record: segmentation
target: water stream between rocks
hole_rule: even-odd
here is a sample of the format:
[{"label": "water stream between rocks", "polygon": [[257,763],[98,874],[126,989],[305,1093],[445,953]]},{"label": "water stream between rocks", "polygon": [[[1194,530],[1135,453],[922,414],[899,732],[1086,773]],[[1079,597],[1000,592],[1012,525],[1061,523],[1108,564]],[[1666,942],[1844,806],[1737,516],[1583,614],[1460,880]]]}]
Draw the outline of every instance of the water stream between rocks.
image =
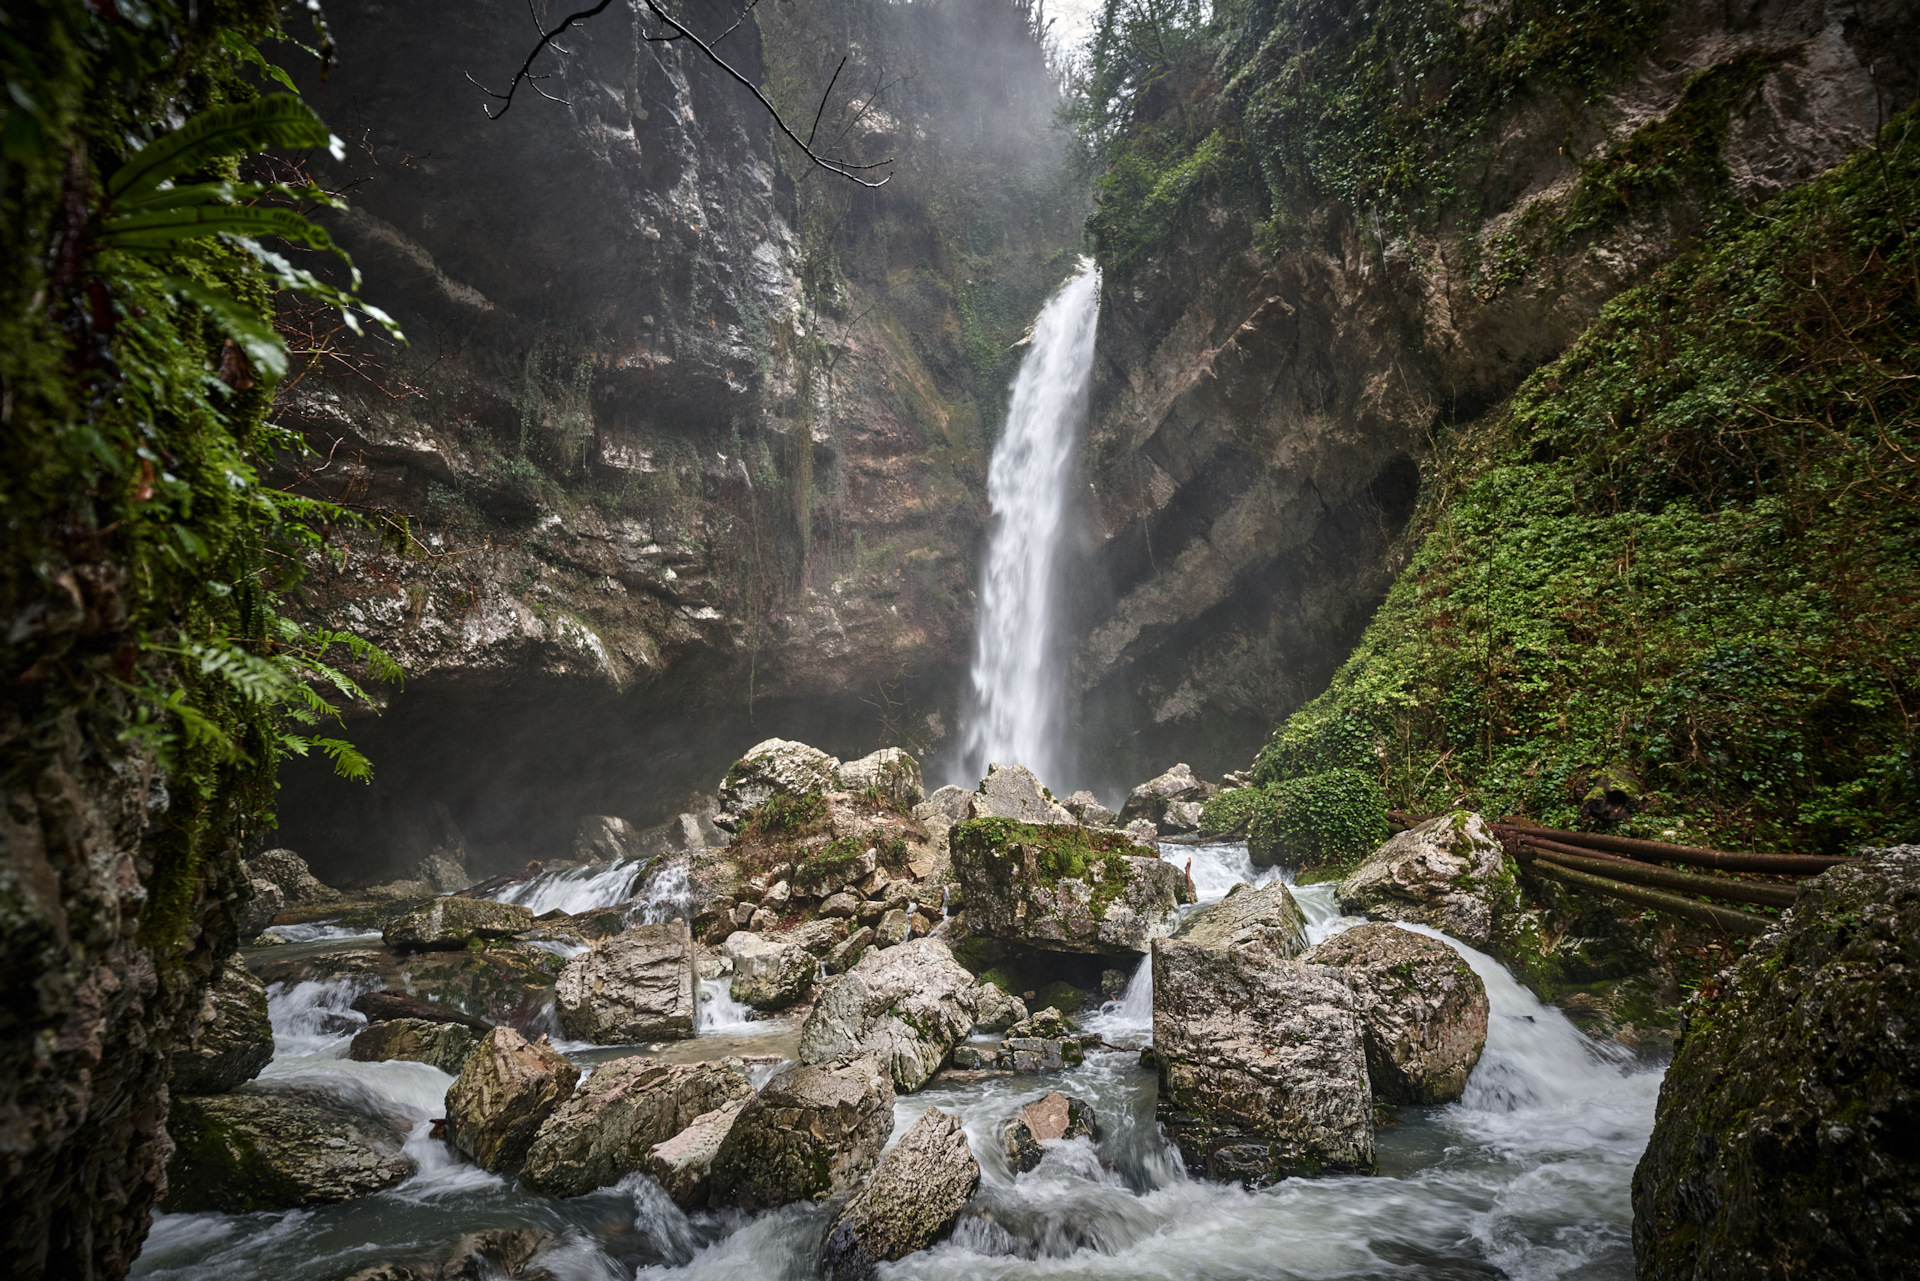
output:
[{"label": "water stream between rocks", "polygon": [[[1629,1178],[1651,1128],[1661,1072],[1586,1038],[1556,1010],[1541,1005],[1490,958],[1447,939],[1485,981],[1492,1006],[1487,1046],[1460,1104],[1402,1109],[1378,1137],[1378,1176],[1290,1180],[1258,1192],[1190,1179],[1154,1123],[1155,1079],[1133,1049],[1097,1051],[1068,1072],[933,1086],[897,1101],[895,1138],[933,1105],[962,1116],[984,1179],[950,1240],[880,1271],[884,1278],[1468,1278],[1630,1278]],[[402,1123],[419,1173],[394,1188],[343,1206],[260,1214],[159,1214],[133,1275],[150,1278],[331,1281],[367,1265],[440,1257],[458,1235],[490,1228],[538,1228],[556,1237],[537,1262],[562,1281],[622,1281],[642,1277],[810,1278],[827,1217],[823,1207],[790,1207],[753,1217],[735,1211],[682,1213],[643,1175],[583,1197],[559,1200],[521,1190],[513,1179],[481,1172],[428,1133],[453,1078],[422,1063],[348,1061],[346,1044],[363,1019],[348,1008],[358,989],[348,979],[271,989],[276,1052],[260,1083],[322,1094]],[[1055,1088],[1093,1104],[1103,1137],[1052,1143],[1039,1169],[1015,1177],[999,1151],[998,1127],[1018,1107]],[[750,1021],[720,986],[704,1007],[699,1038],[662,1048],[673,1059],[792,1050],[791,1020]],[[1083,1021],[1112,1044],[1138,1048],[1151,1042],[1151,979],[1143,964],[1125,994]],[[1218,900],[1236,880],[1260,881],[1240,845],[1167,848],[1168,858],[1189,858],[1202,902]],[[580,901],[589,882],[610,893],[632,887],[605,868],[597,878],[558,873],[522,888],[526,902],[565,892],[579,910],[620,900]],[[1354,923],[1338,916],[1329,886],[1296,889],[1316,942]],[[564,1046],[583,1066],[634,1051]],[[643,913],[672,910],[664,899]]]}]

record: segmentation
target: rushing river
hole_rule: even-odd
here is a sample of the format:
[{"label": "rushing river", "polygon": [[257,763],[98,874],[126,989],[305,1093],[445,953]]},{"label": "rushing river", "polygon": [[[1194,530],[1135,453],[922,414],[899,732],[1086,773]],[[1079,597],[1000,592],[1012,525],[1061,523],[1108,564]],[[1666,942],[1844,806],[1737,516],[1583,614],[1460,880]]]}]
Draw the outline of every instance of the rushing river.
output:
[{"label": "rushing river", "polygon": [[[1448,940],[1486,982],[1492,1007],[1486,1051],[1458,1105],[1404,1109],[1378,1134],[1378,1176],[1291,1180],[1256,1192],[1189,1179],[1154,1124],[1155,1078],[1133,1050],[1096,1052],[1070,1072],[928,1088],[896,1103],[896,1138],[930,1105],[962,1115],[984,1175],[978,1195],[949,1241],[881,1270],[885,1278],[1526,1278],[1631,1277],[1629,1178],[1652,1126],[1660,1074],[1584,1037],[1558,1011],[1541,1005],[1488,957]],[[331,1281],[373,1264],[439,1257],[461,1234],[490,1228],[539,1227],[556,1238],[537,1262],[560,1281],[626,1281],[634,1277],[809,1278],[827,1216],[822,1207],[792,1207],[753,1217],[734,1212],[682,1214],[642,1175],[569,1201],[534,1195],[466,1163],[427,1133],[453,1078],[421,1063],[354,1063],[343,1056],[361,1017],[348,1008],[357,990],[346,980],[271,990],[276,1052],[263,1083],[321,1092],[402,1123],[420,1172],[395,1188],[347,1205],[277,1213],[158,1215],[135,1276],[253,1281]],[[998,1151],[998,1127],[1017,1107],[1056,1087],[1094,1105],[1104,1137],[1053,1143],[1038,1170],[1015,1177]],[[790,1022],[755,1023],[713,981],[705,985],[701,1034],[726,1052],[793,1043]],[[1122,998],[1085,1020],[1111,1044],[1141,1047],[1151,1040],[1151,984],[1143,966]],[[1166,847],[1169,859],[1188,859],[1203,902],[1218,899],[1237,880],[1256,880],[1243,846]],[[1295,890],[1316,941],[1346,928],[1325,885]],[[608,1050],[566,1046],[583,1065],[610,1057]],[[699,1041],[674,1048],[683,1060]]]}]

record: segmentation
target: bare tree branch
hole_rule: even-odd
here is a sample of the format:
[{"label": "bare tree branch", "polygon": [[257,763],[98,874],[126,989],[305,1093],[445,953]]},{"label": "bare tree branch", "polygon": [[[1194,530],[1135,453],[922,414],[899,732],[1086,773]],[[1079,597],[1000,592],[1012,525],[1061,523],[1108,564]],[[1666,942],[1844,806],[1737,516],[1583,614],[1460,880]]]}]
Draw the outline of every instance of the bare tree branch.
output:
[{"label": "bare tree branch", "polygon": [[[757,85],[717,53],[715,46],[739,28],[758,1],[748,0],[736,21],[709,44],[668,12],[658,0],[636,0],[670,31],[668,35],[640,37],[650,42],[688,41],[706,60],[751,93],[779,129],[816,166],[866,188],[879,188],[891,180],[891,173],[875,181],[860,175],[892,165],[893,158],[863,164],[814,151],[812,144],[829,99],[848,58],[844,56],[820,102],[809,136],[803,141]],[[510,109],[515,94],[523,82],[547,100],[565,102],[544,90],[537,82],[549,77],[534,75],[531,69],[538,56],[551,45],[559,53],[569,52],[553,42],[562,32],[603,12],[613,0],[602,0],[594,7],[570,15],[552,31],[541,29],[537,15],[534,22],[541,35],[504,92],[492,91],[468,73],[468,80],[501,104],[497,110],[482,104],[489,119],[498,119]],[[871,98],[855,118],[856,122],[874,104]]]}]

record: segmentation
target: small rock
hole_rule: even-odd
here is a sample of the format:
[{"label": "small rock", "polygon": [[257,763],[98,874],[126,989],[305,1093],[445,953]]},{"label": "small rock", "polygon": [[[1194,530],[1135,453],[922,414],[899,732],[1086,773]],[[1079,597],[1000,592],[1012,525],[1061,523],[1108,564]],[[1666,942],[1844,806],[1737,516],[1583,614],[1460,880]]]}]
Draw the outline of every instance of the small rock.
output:
[{"label": "small rock", "polygon": [[751,914],[748,924],[751,931],[764,934],[778,926],[780,918],[774,911],[761,907],[756,907]]},{"label": "small rock", "polygon": [[920,770],[913,757],[895,746],[881,749],[858,760],[840,765],[839,776],[841,789],[852,793],[870,793],[882,797],[905,809],[921,804],[925,796]]},{"label": "small rock", "polygon": [[980,1169],[971,1152],[960,1117],[931,1108],[922,1115],[880,1163],[869,1182],[848,1201],[831,1222],[820,1252],[820,1268],[829,1281],[864,1281],[873,1274],[877,1263],[897,1260],[932,1245],[948,1233],[960,1211],[980,1183]]},{"label": "small rock", "polygon": [[969,801],[965,818],[1005,818],[1024,823],[1043,824],[1078,823],[1072,814],[1049,797],[1034,773],[1020,765],[1005,766],[990,765],[987,777]]},{"label": "small rock", "polygon": [[956,1068],[968,1070],[993,1068],[999,1066],[1000,1050],[996,1047],[968,1044],[962,1044],[954,1049],[952,1056],[952,1065]]},{"label": "small rock", "polygon": [[860,904],[855,917],[862,925],[871,926],[877,926],[881,918],[885,915],[887,908],[884,902],[872,900],[864,900]]},{"label": "small rock", "polygon": [[665,1065],[636,1057],[601,1065],[540,1127],[526,1156],[522,1177],[529,1187],[551,1195],[578,1196],[615,1182],[628,1173],[646,1168],[651,1150],[687,1128],[700,1116],[726,1106],[743,1107],[753,1089],[739,1061]]},{"label": "small rock", "polygon": [[244,1092],[209,1096],[184,1095],[173,1098],[167,1122],[174,1149],[167,1167],[167,1194],[162,1207],[170,1213],[274,1211],[353,1200],[396,1184],[411,1174],[415,1165],[402,1151],[402,1136],[357,1112],[304,1099],[272,1094]]},{"label": "small rock", "polygon": [[976,990],[975,1029],[989,1031],[1002,1031],[1029,1018],[1028,1010],[1019,998],[1006,993],[996,984],[982,982]]},{"label": "small rock", "polygon": [[1020,1073],[1032,1073],[1060,1071],[1084,1062],[1084,1054],[1077,1042],[1055,1038],[1020,1037],[1006,1039],[1001,1044],[1003,1064]]},{"label": "small rock", "polygon": [[643,1168],[682,1209],[705,1207],[711,1196],[711,1169],[714,1160],[748,1100],[743,1098],[698,1116],[677,1134],[651,1148]]},{"label": "small rock", "polygon": [[533,927],[533,913],[524,906],[456,896],[441,896],[388,922],[381,933],[384,943],[397,951],[460,950],[474,940],[505,939]]},{"label": "small rock", "polygon": [[250,878],[270,882],[278,888],[287,907],[303,907],[335,902],[341,898],[340,892],[322,883],[313,875],[306,862],[290,848],[276,848],[260,852],[246,862]]},{"label": "small rock", "polygon": [[1027,1172],[1039,1166],[1044,1154],[1041,1144],[1048,1141],[1084,1137],[1097,1141],[1100,1135],[1094,1108],[1082,1101],[1055,1091],[1028,1105],[1008,1121],[1002,1131],[1003,1150],[1010,1166],[1017,1172]]},{"label": "small rock", "polygon": [[1309,963],[1342,967],[1352,977],[1365,999],[1367,1065],[1374,1098],[1389,1104],[1440,1104],[1458,1100],[1486,1042],[1489,1008],[1485,985],[1457,953],[1440,941],[1385,923],[1367,923],[1342,932],[1301,956]]},{"label": "small rock", "polygon": [[1007,1029],[1008,1037],[1037,1037],[1063,1039],[1073,1036],[1077,1031],[1076,1025],[1056,1008],[1047,1006],[1027,1018],[1016,1022]]},{"label": "small rock", "polygon": [[763,1010],[783,1009],[803,999],[812,988],[816,973],[816,959],[807,949],[789,940],[745,931],[730,934],[722,949],[733,962],[733,974],[730,985],[732,999]]},{"label": "small rock", "polygon": [[510,1027],[494,1028],[469,1059],[446,1097],[448,1136],[459,1150],[491,1173],[519,1168],[544,1121],[573,1093],[580,1071],[544,1041],[531,1044]]},{"label": "small rock", "polygon": [[555,984],[556,1011],[567,1034],[599,1044],[629,1044],[649,1040],[690,1038],[694,1033],[696,1010],[693,977],[693,944],[689,928],[683,920],[636,927],[601,942],[568,963]]},{"label": "small rock", "polygon": [[356,1034],[350,1044],[348,1057],[355,1061],[370,1062],[400,1060],[424,1062],[457,1077],[480,1041],[474,1030],[459,1023],[426,1021],[412,1018],[399,1018],[373,1023]]},{"label": "small rock", "polygon": [[874,937],[874,931],[869,927],[862,926],[832,949],[825,962],[828,974],[835,975],[842,973],[860,960],[870,947]]},{"label": "small rock", "polygon": [[893,1127],[894,1094],[885,1065],[875,1055],[860,1055],[819,1063],[802,1063],[777,1074],[746,1106],[729,1131],[712,1163],[711,1184],[716,1203],[735,1204],[751,1212],[804,1200],[822,1200],[848,1192],[878,1163],[881,1149]]},{"label": "small rock", "polygon": [[890,908],[883,913],[875,929],[874,946],[878,948],[890,948],[907,941],[909,929],[907,913],[902,908]]},{"label": "small rock", "polygon": [[800,1032],[799,1053],[803,1062],[820,1063],[855,1054],[875,1054],[887,1067],[893,1087],[904,1093],[916,1090],[937,1071],[955,1045],[965,1039],[974,1024],[976,982],[954,959],[943,942],[919,940],[868,953],[819,999]]},{"label": "small rock", "polygon": [[761,906],[777,911],[785,906],[792,899],[792,888],[787,880],[782,879],[774,883],[762,898]]},{"label": "small rock", "polygon": [[915,806],[913,812],[923,823],[937,817],[945,819],[949,824],[956,823],[967,817],[967,810],[975,793],[954,785],[946,785],[931,793],[925,801]]},{"label": "small rock", "polygon": [[860,901],[853,895],[843,892],[839,892],[828,896],[819,909],[819,916],[831,918],[850,918],[856,915],[860,907]]},{"label": "small rock", "polygon": [[1136,819],[1125,824],[1122,831],[1135,842],[1151,847],[1159,835],[1157,825],[1145,819]]},{"label": "small rock", "polygon": [[1091,791],[1080,790],[1074,793],[1062,803],[1063,807],[1084,825],[1096,827],[1114,827],[1119,819],[1117,813],[1101,804]]},{"label": "small rock", "polygon": [[923,913],[915,912],[907,918],[908,938],[923,938],[928,936],[934,928],[934,922]]},{"label": "small rock", "polygon": [[186,1045],[174,1050],[169,1087],[175,1094],[216,1094],[226,1092],[256,1077],[272,1058],[274,1045],[265,987],[237,957],[228,961],[217,983],[207,990]]}]

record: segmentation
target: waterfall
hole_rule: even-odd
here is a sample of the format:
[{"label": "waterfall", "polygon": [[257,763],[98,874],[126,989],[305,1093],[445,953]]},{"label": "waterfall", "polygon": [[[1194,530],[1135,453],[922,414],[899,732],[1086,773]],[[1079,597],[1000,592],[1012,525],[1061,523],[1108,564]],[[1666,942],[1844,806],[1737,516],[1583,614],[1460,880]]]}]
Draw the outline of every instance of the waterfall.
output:
[{"label": "waterfall", "polygon": [[1007,422],[990,460],[988,490],[993,522],[981,580],[971,672],[972,696],[961,744],[961,769],[967,783],[982,777],[988,762],[1023,765],[1057,786],[1070,763],[1063,739],[1064,665],[1058,626],[1059,573],[1078,429],[1085,410],[1099,300],[1099,271],[1089,264],[1048,302],[1035,322],[1032,342],[1016,377]]}]

